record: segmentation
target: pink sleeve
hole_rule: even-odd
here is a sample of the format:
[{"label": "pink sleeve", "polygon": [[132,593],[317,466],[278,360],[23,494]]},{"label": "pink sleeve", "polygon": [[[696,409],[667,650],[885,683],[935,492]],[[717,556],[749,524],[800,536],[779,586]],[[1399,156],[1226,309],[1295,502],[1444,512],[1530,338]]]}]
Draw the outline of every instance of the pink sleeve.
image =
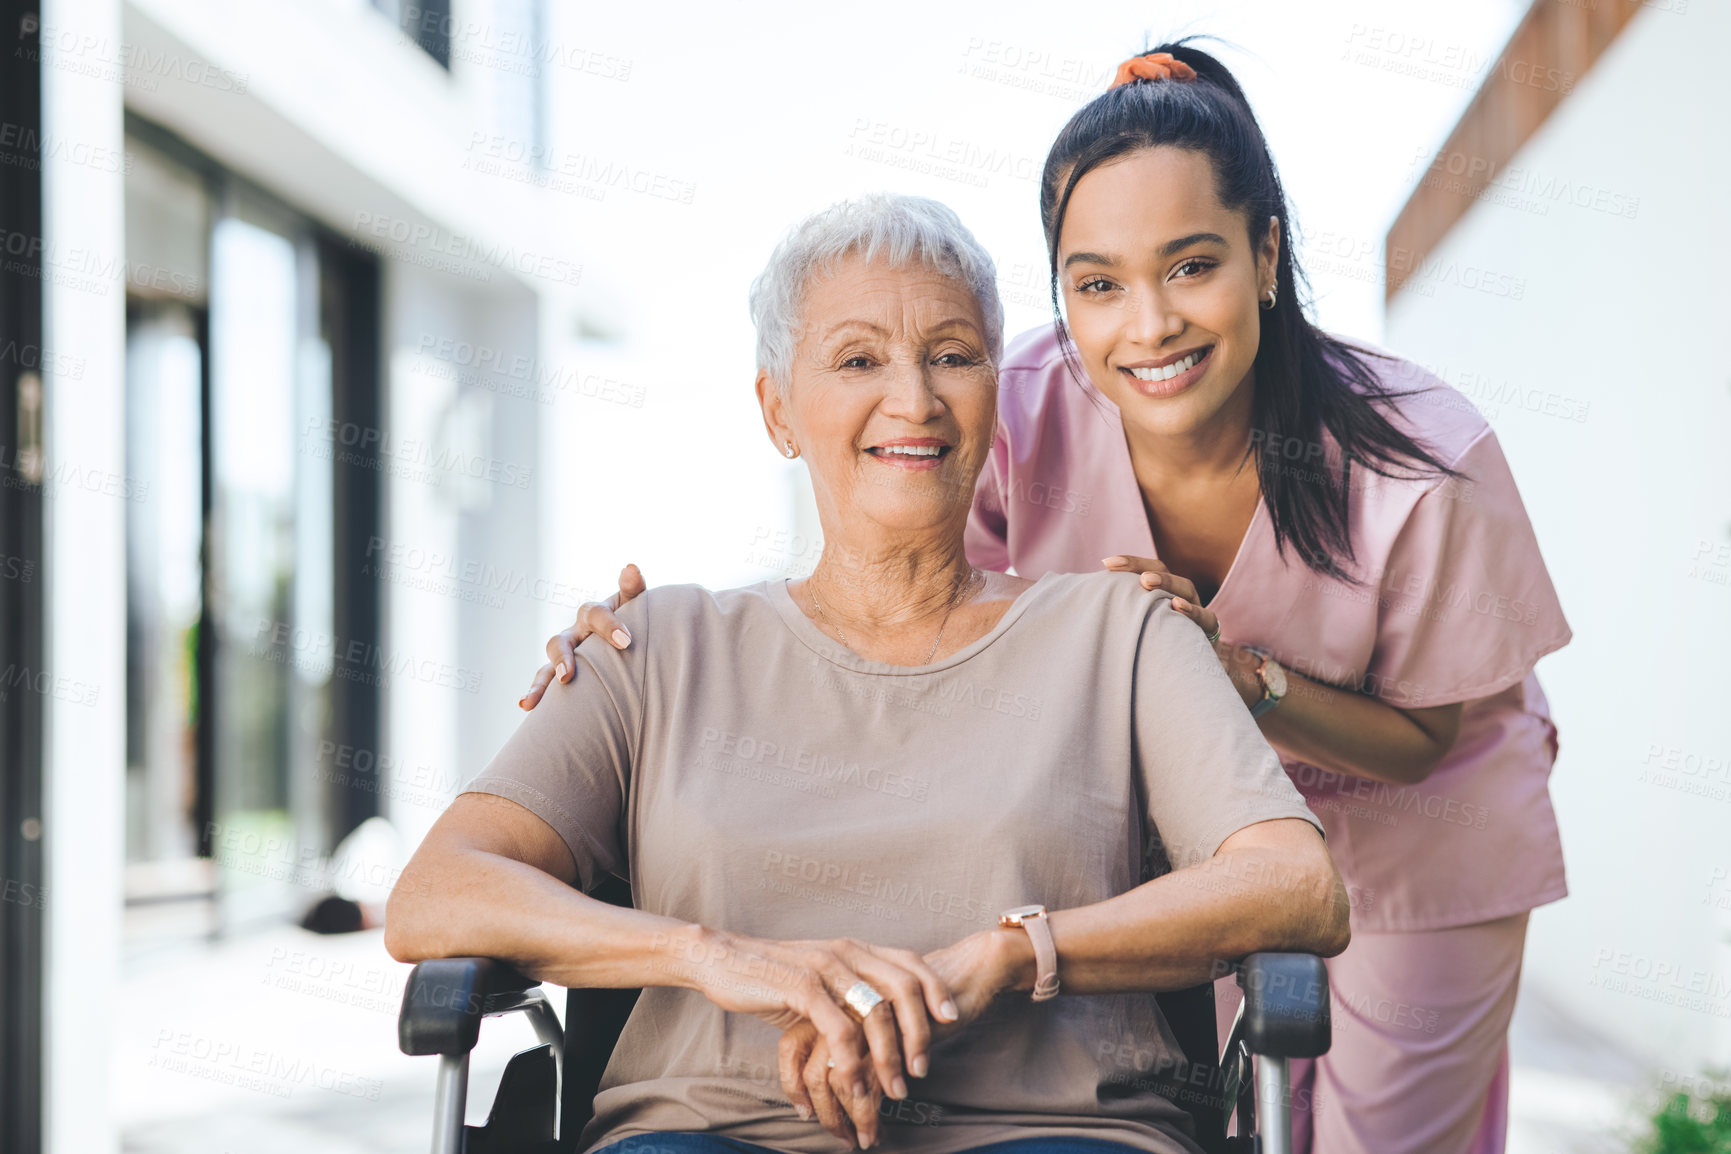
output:
[{"label": "pink sleeve", "polygon": [[1487,428],[1453,464],[1462,476],[1445,480],[1423,495],[1411,509],[1394,540],[1380,578],[1377,638],[1365,687],[1395,706],[1413,709],[1486,697],[1523,681],[1539,658],[1565,645],[1572,638],[1511,472],[1493,433]]},{"label": "pink sleeve", "polygon": [[1008,443],[1001,426],[977,482],[964,537],[965,553],[971,564],[982,569],[1004,571],[1011,567],[1007,541],[1007,522],[1003,492],[1003,482],[1009,454]]}]

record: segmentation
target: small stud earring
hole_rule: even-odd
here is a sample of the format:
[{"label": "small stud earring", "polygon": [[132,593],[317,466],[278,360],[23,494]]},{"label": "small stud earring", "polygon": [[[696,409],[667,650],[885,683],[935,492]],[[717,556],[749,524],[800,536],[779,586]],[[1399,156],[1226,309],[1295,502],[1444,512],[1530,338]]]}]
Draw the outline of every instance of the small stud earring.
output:
[{"label": "small stud earring", "polygon": [[1265,311],[1275,309],[1277,298],[1277,286],[1271,286],[1265,302],[1263,302],[1262,307]]},{"label": "small stud earring", "polygon": [[797,451],[791,441],[791,439],[784,442],[784,455],[790,459],[797,457]]}]

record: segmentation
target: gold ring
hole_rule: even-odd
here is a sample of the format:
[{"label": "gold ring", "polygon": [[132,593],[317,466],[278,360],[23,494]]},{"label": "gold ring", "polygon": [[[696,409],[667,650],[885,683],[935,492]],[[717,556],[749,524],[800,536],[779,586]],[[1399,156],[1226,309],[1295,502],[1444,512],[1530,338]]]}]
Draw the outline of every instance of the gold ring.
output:
[{"label": "gold ring", "polygon": [[884,999],[880,993],[861,979],[855,982],[844,994],[844,1002],[851,1012],[863,1022],[866,1018]]}]

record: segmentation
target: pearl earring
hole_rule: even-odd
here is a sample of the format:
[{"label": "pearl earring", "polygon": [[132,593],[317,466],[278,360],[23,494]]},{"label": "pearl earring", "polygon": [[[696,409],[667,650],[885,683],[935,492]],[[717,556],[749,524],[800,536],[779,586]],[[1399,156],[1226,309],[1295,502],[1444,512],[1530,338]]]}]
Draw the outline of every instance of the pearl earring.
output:
[{"label": "pearl earring", "polygon": [[797,451],[791,441],[791,439],[784,442],[784,454],[787,458],[791,459],[797,456]]}]

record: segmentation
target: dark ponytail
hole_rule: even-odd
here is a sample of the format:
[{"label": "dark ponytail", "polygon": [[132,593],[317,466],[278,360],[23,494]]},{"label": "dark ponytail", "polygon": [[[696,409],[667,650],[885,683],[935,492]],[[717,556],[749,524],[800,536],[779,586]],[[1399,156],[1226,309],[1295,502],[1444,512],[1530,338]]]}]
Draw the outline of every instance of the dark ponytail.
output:
[{"label": "dark ponytail", "polygon": [[[1222,205],[1245,216],[1253,248],[1270,216],[1281,226],[1274,309],[1260,311],[1260,345],[1256,356],[1251,439],[1245,460],[1256,459],[1264,499],[1282,556],[1290,544],[1310,570],[1351,581],[1344,566],[1354,558],[1347,516],[1355,466],[1391,477],[1457,474],[1389,420],[1382,407],[1402,393],[1389,391],[1366,361],[1377,354],[1351,347],[1321,331],[1306,318],[1298,289],[1307,283],[1295,257],[1287,205],[1273,158],[1240,86],[1222,62],[1182,40],[1148,50],[1167,53],[1196,71],[1195,80],[1136,81],[1110,89],[1076,113],[1057,137],[1046,162],[1041,186],[1041,209],[1049,252],[1052,301],[1061,348],[1076,379],[1086,381],[1063,323],[1059,302],[1058,238],[1073,190],[1083,176],[1103,163],[1146,148],[1164,145],[1201,152],[1211,160]],[[1308,468],[1295,468],[1281,450],[1296,443]],[[1338,459],[1322,460],[1323,431],[1338,445]]]}]

